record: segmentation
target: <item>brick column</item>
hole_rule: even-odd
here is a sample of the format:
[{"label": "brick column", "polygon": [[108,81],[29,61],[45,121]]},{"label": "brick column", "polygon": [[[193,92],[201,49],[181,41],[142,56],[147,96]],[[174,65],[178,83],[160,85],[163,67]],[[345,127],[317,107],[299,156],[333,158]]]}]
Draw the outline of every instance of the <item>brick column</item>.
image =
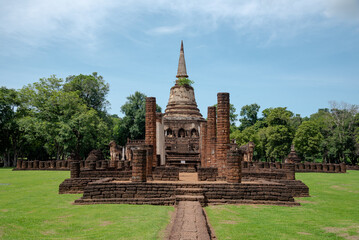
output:
[{"label": "brick column", "polygon": [[241,183],[242,174],[241,173],[242,164],[241,163],[243,159],[243,152],[240,150],[232,150],[232,149],[227,151],[227,155],[226,172],[227,172],[226,177],[226,181],[229,183]]},{"label": "brick column", "polygon": [[284,163],[283,167],[285,170],[287,176],[287,180],[295,180],[295,163]]},{"label": "brick column", "polygon": [[216,162],[216,135],[216,107],[211,106],[213,107],[208,107],[207,120],[207,138],[206,155],[207,167],[217,167]]},{"label": "brick column", "polygon": [[201,153],[200,151],[201,157],[201,165],[202,167],[206,167],[207,165],[206,153],[207,149],[207,123],[205,122],[201,122],[200,127],[200,141]]},{"label": "brick column", "polygon": [[15,168],[20,169],[22,168],[22,160],[18,159],[17,160],[17,167]]},{"label": "brick column", "polygon": [[132,182],[146,182],[146,156],[147,150],[142,148],[136,148],[138,149],[133,149],[132,172]]},{"label": "brick column", "polygon": [[157,163],[156,147],[156,98],[152,97],[147,97],[146,100],[146,104],[145,125],[145,144],[148,145],[152,145],[152,153],[153,157],[152,158],[152,162],[147,163],[147,172],[150,176],[152,173],[152,167],[156,167]]},{"label": "brick column", "polygon": [[35,169],[39,169],[39,160],[34,160],[34,164],[33,168]]},{"label": "brick column", "polygon": [[228,145],[230,142],[230,123],[229,114],[230,110],[229,93],[218,93],[217,96],[217,133],[216,156],[216,160],[218,171],[219,178],[225,179],[226,169],[226,164]]},{"label": "brick column", "polygon": [[70,166],[70,174],[71,178],[79,178],[80,176],[80,162],[78,161],[71,161]]}]

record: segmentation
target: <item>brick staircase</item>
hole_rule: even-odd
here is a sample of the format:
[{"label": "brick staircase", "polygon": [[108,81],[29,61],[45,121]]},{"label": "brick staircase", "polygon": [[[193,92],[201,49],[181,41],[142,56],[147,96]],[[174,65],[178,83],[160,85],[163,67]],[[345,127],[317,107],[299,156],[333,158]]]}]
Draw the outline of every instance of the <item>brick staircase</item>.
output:
[{"label": "brick staircase", "polygon": [[205,206],[205,198],[203,193],[203,189],[199,188],[177,188],[175,192],[175,199],[177,206],[180,201],[196,201],[200,202],[201,206]]},{"label": "brick staircase", "polygon": [[196,167],[199,166],[200,162],[199,155],[197,154],[182,154],[176,153],[178,154],[168,154],[166,159],[166,163],[171,166],[174,166],[179,167],[180,171],[183,172],[196,172]]}]

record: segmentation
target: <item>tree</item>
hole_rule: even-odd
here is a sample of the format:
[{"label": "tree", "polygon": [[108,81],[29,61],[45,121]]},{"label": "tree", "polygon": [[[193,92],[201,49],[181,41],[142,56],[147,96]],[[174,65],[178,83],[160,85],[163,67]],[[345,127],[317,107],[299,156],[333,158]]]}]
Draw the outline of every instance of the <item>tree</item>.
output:
[{"label": "tree", "polygon": [[66,82],[63,87],[65,92],[72,92],[76,91],[80,97],[84,100],[87,106],[92,108],[100,112],[106,111],[106,107],[109,103],[106,99],[109,89],[109,84],[105,83],[104,78],[95,72],[90,75],[82,75],[84,74],[77,75],[73,75],[66,78]]},{"label": "tree", "polygon": [[300,153],[307,160],[314,160],[313,158],[320,153],[323,139],[323,135],[321,134],[319,126],[317,122],[313,121],[304,121],[298,128],[295,134],[294,140],[293,141],[296,149],[298,153]]},{"label": "tree", "polygon": [[109,143],[110,130],[107,125],[98,114],[96,110],[87,106],[85,100],[79,96],[79,91],[63,91],[62,86],[63,80],[52,76],[49,78],[43,78],[38,82],[29,85],[21,89],[21,94],[23,106],[22,107],[28,109],[28,115],[19,120],[19,125],[25,134],[25,138],[31,141],[38,139],[42,139],[44,148],[50,156],[56,156],[56,159],[60,159],[72,152],[76,153],[80,156],[85,157],[88,152],[94,148],[103,148],[105,142]]},{"label": "tree", "polygon": [[266,130],[266,140],[267,142],[265,146],[266,157],[268,157],[271,161],[279,159],[283,160],[286,155],[290,152],[290,148],[293,138],[294,132],[292,128],[289,123],[291,118],[294,114],[292,112],[287,110],[286,107],[280,107],[271,109],[265,120],[267,122],[268,126]]},{"label": "tree", "polygon": [[246,105],[241,108],[240,115],[242,118],[238,120],[241,122],[240,129],[242,130],[248,127],[252,126],[257,122],[258,118],[258,112],[260,108],[260,107],[258,104],[254,103],[255,104]]},{"label": "tree", "polygon": [[19,146],[20,137],[21,133],[17,124],[17,118],[19,117],[19,113],[16,110],[19,105],[19,100],[17,91],[13,89],[9,89],[5,87],[1,87],[0,90],[0,136],[0,159],[4,161],[4,166],[14,166],[16,162]]},{"label": "tree", "polygon": [[[127,138],[134,139],[145,139],[145,113],[146,95],[137,91],[135,93],[127,97],[126,103],[121,107],[121,112],[125,115],[122,119],[118,119],[113,129],[114,135],[116,142],[121,145],[125,145],[127,141]],[[161,113],[161,108],[156,104],[156,111]]]}]

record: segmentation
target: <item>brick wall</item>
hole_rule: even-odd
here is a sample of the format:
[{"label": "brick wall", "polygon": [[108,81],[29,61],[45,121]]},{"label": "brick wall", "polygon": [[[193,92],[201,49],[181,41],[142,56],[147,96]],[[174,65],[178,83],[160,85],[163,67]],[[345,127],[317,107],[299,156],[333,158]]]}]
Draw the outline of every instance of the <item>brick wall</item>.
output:
[{"label": "brick wall", "polygon": [[152,175],[153,180],[170,181],[178,181],[179,179],[179,169],[178,167],[164,166],[158,166],[160,167],[156,167],[153,172]]},{"label": "brick wall", "polygon": [[198,181],[216,181],[218,174],[218,170],[217,168],[209,167],[202,167],[198,168]]}]

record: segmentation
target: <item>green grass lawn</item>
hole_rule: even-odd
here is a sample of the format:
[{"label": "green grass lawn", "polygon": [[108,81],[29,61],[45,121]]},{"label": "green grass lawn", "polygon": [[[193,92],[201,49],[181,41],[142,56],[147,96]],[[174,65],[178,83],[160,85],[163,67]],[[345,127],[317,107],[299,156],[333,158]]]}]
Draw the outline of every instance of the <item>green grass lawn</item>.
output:
[{"label": "green grass lawn", "polygon": [[64,179],[69,177],[69,171],[11,171],[11,169],[0,169],[0,239],[113,239],[159,239],[170,219],[170,212],[173,211],[173,207],[142,205],[117,205],[113,204],[99,205],[72,205],[73,201],[81,197],[81,194],[58,194],[58,186]]},{"label": "green grass lawn", "polygon": [[[173,211],[173,207],[141,205],[88,205],[80,206],[71,204],[75,199],[80,198],[81,194],[71,195],[58,195],[58,186],[64,179],[69,177],[69,171],[12,171],[8,169],[0,169],[0,239],[159,239],[170,219],[169,213]],[[311,198],[296,198],[303,204],[299,207],[289,207],[254,205],[231,205],[211,206],[206,208],[210,222],[214,229],[218,239],[353,239],[359,239],[359,171],[350,171],[346,174],[307,173],[296,174],[296,178],[303,181],[309,186]]]},{"label": "green grass lawn", "polygon": [[321,239],[359,239],[359,171],[348,171],[348,174],[312,173],[300,173],[296,174],[296,178],[301,180],[309,186],[311,197],[303,198],[296,198],[296,201],[301,202],[302,206],[298,207],[265,206],[261,205],[243,205],[241,206],[231,205],[212,206],[205,208],[218,239]]}]

